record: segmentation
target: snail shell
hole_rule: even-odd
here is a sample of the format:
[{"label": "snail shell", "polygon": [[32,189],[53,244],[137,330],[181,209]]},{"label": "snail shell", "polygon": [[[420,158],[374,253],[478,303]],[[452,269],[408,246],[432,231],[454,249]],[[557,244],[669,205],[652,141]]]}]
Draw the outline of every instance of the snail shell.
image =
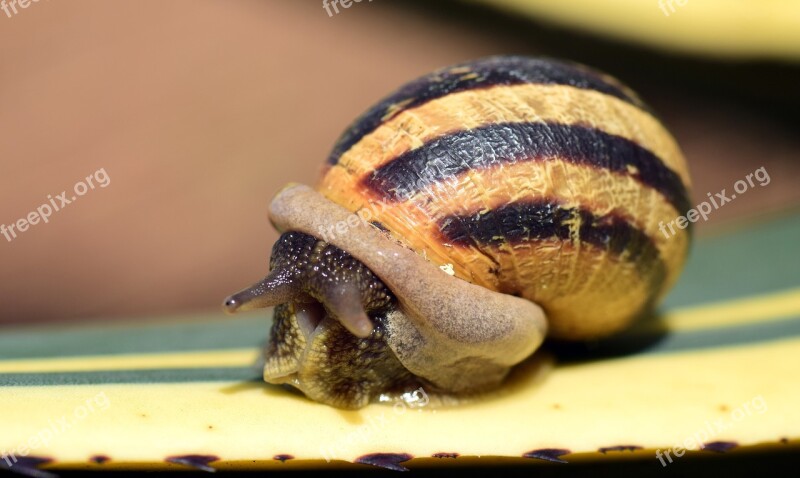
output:
[{"label": "snail shell", "polygon": [[[311,237],[304,254],[296,244],[300,236],[282,240],[292,252],[273,252],[273,276],[226,301],[229,311],[290,302],[289,307],[276,310],[284,332],[273,332],[273,341],[294,343],[287,355],[268,348],[266,379],[273,382],[285,378],[315,399],[343,407],[360,407],[378,394],[422,384],[453,393],[497,386],[510,368],[538,348],[545,333],[562,339],[583,340],[612,335],[652,308],[678,278],[689,247],[690,229],[678,229],[670,236],[658,229],[688,209],[689,170],[674,139],[632,90],[611,77],[577,64],[525,57],[492,57],[439,70],[405,85],[359,117],[334,146],[316,191],[297,185],[285,189],[273,200],[269,216],[279,230]],[[352,372],[330,372],[353,355],[325,356],[326,366],[303,372],[304,350],[321,323],[340,328],[325,339],[339,350],[376,348],[389,377]],[[317,264],[329,244],[339,261],[328,276],[342,286],[284,286],[298,283],[297,258]],[[322,304],[310,326],[304,316],[314,300]],[[302,273],[302,283],[317,282],[318,271]],[[346,295],[358,306],[351,311],[340,297]],[[289,356],[277,370],[274,366],[277,355]],[[275,292],[281,286],[304,295]],[[330,376],[318,381],[322,369]],[[377,386],[354,386],[365,381]]]}]

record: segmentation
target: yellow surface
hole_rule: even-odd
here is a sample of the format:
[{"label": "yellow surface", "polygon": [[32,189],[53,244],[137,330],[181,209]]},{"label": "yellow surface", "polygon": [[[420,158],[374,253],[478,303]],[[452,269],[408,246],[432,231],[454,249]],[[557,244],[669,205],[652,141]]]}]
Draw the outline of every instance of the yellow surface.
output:
[{"label": "yellow surface", "polygon": [[[508,393],[476,404],[450,409],[392,407],[374,404],[358,411],[339,411],[260,384],[213,383],[80,386],[61,387],[57,398],[45,387],[5,389],[0,397],[0,408],[14,408],[15,416],[4,420],[0,449],[11,450],[48,428],[63,415],[76,421],[69,429],[54,435],[50,444],[35,449],[34,454],[55,457],[61,462],[85,463],[90,455],[103,454],[123,462],[152,462],[154,457],[201,453],[221,456],[226,461],[271,460],[274,454],[290,454],[301,460],[339,459],[351,461],[364,454],[378,452],[404,452],[423,457],[439,452],[457,452],[462,455],[519,456],[532,449],[558,447],[582,454],[615,445],[638,445],[647,449],[668,448],[690,438],[716,420],[723,419],[731,427],[706,441],[727,440],[746,445],[777,441],[785,437],[797,438],[800,413],[795,396],[788,392],[795,384],[773,381],[761,373],[762,363],[768,363],[785,377],[796,375],[796,364],[782,359],[800,351],[800,339],[780,343],[671,356],[613,360],[560,368],[540,380],[534,375],[520,380]],[[82,420],[74,419],[75,409],[99,394],[107,396],[107,409],[98,408]],[[760,396],[768,409],[760,414],[751,406],[752,413],[735,422],[731,413]],[[109,424],[125,433],[110,433]]]},{"label": "yellow surface", "polygon": [[678,309],[666,315],[663,320],[670,330],[692,330],[752,322],[755,316],[761,320],[788,319],[797,317],[800,313],[800,289],[793,289],[788,291],[760,296],[755,298],[748,298],[731,301],[721,304],[715,304],[684,309]]},{"label": "yellow surface", "polygon": [[663,49],[734,58],[771,58],[796,61],[800,58],[800,1],[789,0],[664,0],[662,9],[658,0],[469,0],[478,3],[484,3],[539,18],[622,39],[643,43]]},{"label": "yellow surface", "polygon": [[[780,340],[675,353],[635,355],[615,359],[557,365],[543,352],[514,372],[507,388],[484,399],[456,407],[375,404],[356,411],[344,411],[315,403],[284,390],[255,382],[218,382],[70,385],[52,386],[21,386],[0,388],[0,409],[14,411],[4,417],[0,451],[21,455],[21,446],[28,446],[32,455],[55,458],[60,466],[97,467],[87,461],[92,455],[107,455],[113,459],[107,466],[176,467],[161,460],[172,455],[205,454],[222,457],[215,467],[292,466],[336,460],[351,462],[365,454],[380,452],[410,453],[416,457],[428,457],[437,452],[456,452],[463,456],[518,456],[537,448],[566,448],[573,454],[565,456],[598,455],[598,448],[625,445],[641,446],[659,468],[653,449],[667,449],[701,437],[702,442],[733,441],[744,447],[800,438],[797,380],[775,380],[775,377],[796,377],[800,337]],[[129,356],[59,358],[0,362],[0,372],[106,370],[157,367],[251,366],[258,352],[253,349]],[[751,320],[781,321],[800,312],[800,288],[785,292],[728,303],[679,310],[663,318],[670,331],[709,329]],[[273,459],[276,454],[294,455],[287,465]],[[716,429],[714,423],[725,423],[725,430]],[[61,430],[65,417],[70,426]]]},{"label": "yellow surface", "polygon": [[220,351],[171,353],[159,353],[143,355],[93,356],[50,359],[39,359],[0,361],[0,373],[45,372],[58,372],[104,370],[156,369],[173,368],[244,366],[254,363],[259,359],[259,352],[250,348]]}]

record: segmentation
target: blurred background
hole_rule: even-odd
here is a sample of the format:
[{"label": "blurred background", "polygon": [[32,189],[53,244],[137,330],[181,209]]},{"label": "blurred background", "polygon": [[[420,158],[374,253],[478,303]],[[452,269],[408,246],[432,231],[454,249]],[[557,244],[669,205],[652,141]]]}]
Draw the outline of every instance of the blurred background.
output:
[{"label": "blurred background", "polygon": [[270,248],[277,236],[266,219],[267,204],[279,187],[291,181],[313,184],[334,140],[359,113],[406,81],[445,65],[494,54],[546,55],[583,62],[614,75],[638,91],[672,131],[687,156],[694,179],[694,204],[764,166],[772,180],[768,186],[753,188],[696,225],[701,238],[798,212],[800,201],[800,123],[800,3],[795,0],[486,0],[482,1],[366,0],[327,13],[320,0],[192,0],[117,2],[74,0],[7,4],[0,11],[0,224],[11,225],[65,191],[101,170],[108,179],[48,218],[9,240],[0,234],[0,324],[10,324],[124,319],[219,311],[222,298],[266,275]]}]

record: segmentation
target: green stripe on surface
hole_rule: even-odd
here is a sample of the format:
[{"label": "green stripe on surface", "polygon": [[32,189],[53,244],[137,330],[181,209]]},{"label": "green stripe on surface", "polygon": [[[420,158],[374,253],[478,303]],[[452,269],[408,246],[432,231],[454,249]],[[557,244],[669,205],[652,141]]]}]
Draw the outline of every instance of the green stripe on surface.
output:
[{"label": "green stripe on surface", "polygon": [[[560,363],[568,363],[614,357],[618,358],[697,351],[724,347],[748,345],[800,337],[800,317],[787,320],[778,320],[723,328],[670,333],[662,336],[655,335],[645,341],[638,335],[625,336],[589,347],[582,344],[554,346]],[[250,381],[261,382],[261,371],[256,367],[218,367],[214,368],[184,368],[69,372],[11,373],[0,374],[0,386],[47,386],[70,385],[173,383],[221,381]]]},{"label": "green stripe on surface", "polygon": [[698,239],[692,249],[685,269],[676,286],[665,300],[663,310],[722,301],[763,294],[800,285],[800,215],[785,217],[762,224],[755,224],[750,228],[722,236]]},{"label": "green stripe on surface", "polygon": [[0,374],[0,386],[60,386],[83,385],[112,384],[147,384],[201,382],[233,382],[242,381],[263,383],[260,370],[250,367],[221,367],[217,368],[190,368],[100,371],[30,373],[16,373]]},{"label": "green stripe on surface", "polygon": [[750,323],[726,327],[685,331],[647,331],[635,330],[606,340],[593,343],[555,343],[552,348],[561,363],[599,360],[597,359],[632,357],[642,355],[656,355],[707,350],[716,348],[751,345],[800,337],[800,316],[793,318]]},{"label": "green stripe on surface", "polygon": [[0,360],[82,356],[89,355],[113,355],[147,353],[198,351],[254,347],[260,347],[266,340],[269,333],[271,311],[255,312],[252,317],[232,319],[219,313],[194,322],[164,323],[153,323],[145,325],[101,326],[66,328],[61,330],[55,329],[6,332],[0,335]]}]

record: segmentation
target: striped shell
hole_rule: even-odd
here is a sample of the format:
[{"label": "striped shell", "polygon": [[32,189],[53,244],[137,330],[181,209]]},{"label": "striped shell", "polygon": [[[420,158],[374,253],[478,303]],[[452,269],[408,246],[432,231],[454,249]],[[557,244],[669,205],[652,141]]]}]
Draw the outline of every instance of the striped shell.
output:
[{"label": "striped shell", "polygon": [[689,176],[686,163],[673,137],[633,92],[612,77],[576,64],[526,57],[492,57],[435,71],[404,86],[360,116],[341,137],[330,156],[317,190],[335,203],[367,217],[402,244],[467,281],[503,293],[521,296],[542,306],[547,313],[551,336],[572,339],[594,338],[617,331],[655,303],[673,285],[684,263],[690,239],[690,229],[676,229],[673,236],[659,232],[660,223],[669,223],[688,209]]}]

